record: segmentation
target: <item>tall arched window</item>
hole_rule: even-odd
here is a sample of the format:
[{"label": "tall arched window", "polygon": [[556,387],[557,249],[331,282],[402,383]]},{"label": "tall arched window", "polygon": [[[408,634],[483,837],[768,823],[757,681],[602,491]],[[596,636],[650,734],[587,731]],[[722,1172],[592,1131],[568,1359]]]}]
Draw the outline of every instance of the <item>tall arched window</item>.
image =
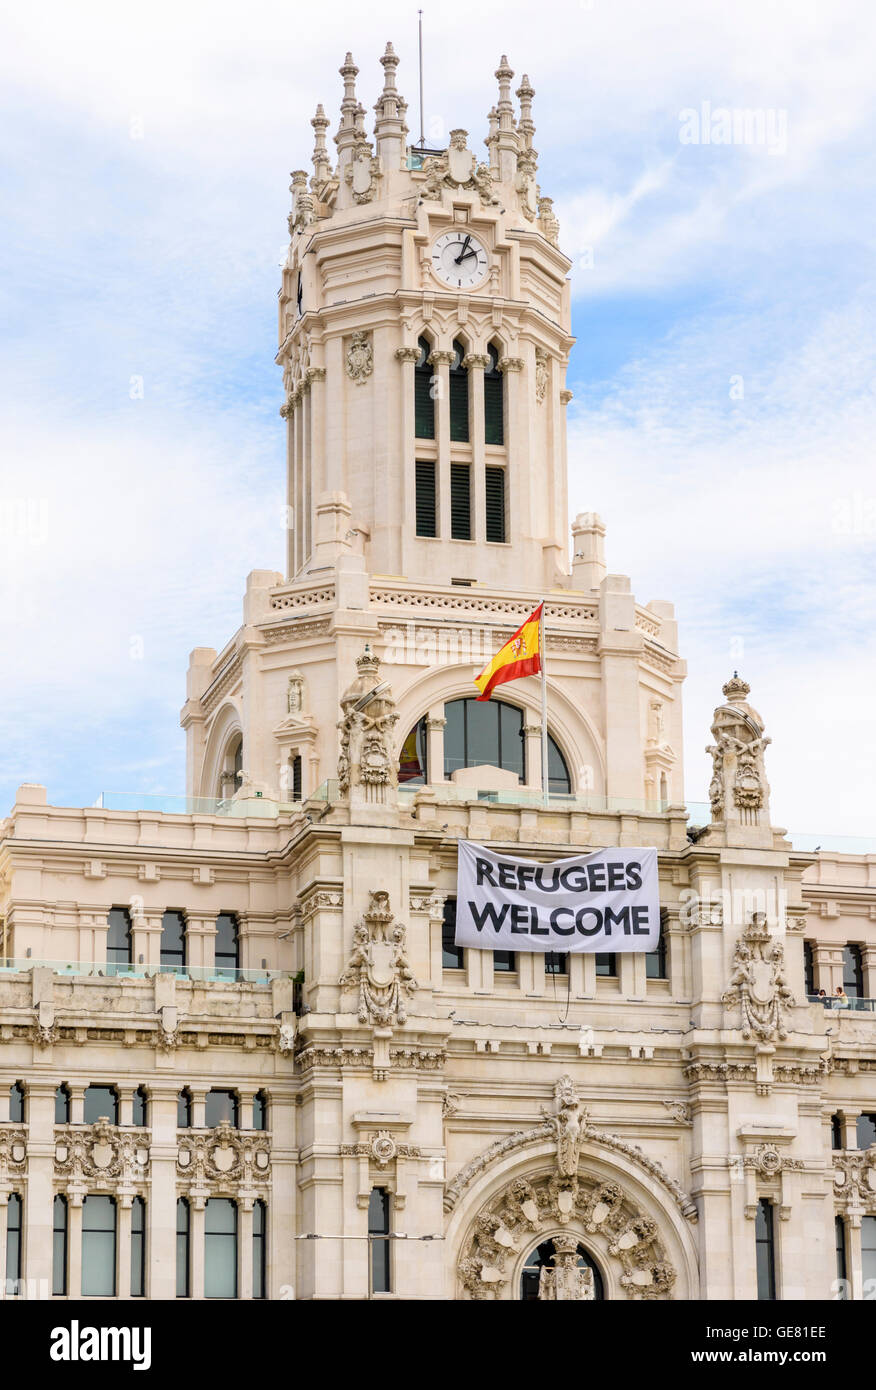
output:
[{"label": "tall arched window", "polygon": [[[445,778],[450,778],[458,768],[488,765],[515,772],[522,785],[527,777],[524,732],[524,714],[521,708],[496,700],[482,701],[468,697],[448,702],[444,707],[446,723],[444,733]],[[572,788],[566,761],[550,733],[548,739],[549,790],[553,794],[569,794]]]},{"label": "tall arched window", "polygon": [[[538,1299],[540,1277],[543,1268],[554,1268],[555,1247],[552,1239],[540,1244],[530,1255],[526,1262],[521,1276],[520,1295],[521,1301],[533,1301]],[[577,1266],[589,1268],[592,1272],[595,1301],[603,1301],[605,1297],[602,1277],[598,1266],[584,1246],[579,1244],[577,1248]]]},{"label": "tall arched window", "polygon": [[235,1129],[239,1127],[239,1105],[237,1093],[233,1090],[219,1089],[214,1088],[207,1093],[205,1108],[205,1123],[207,1128],[213,1128],[222,1123],[228,1123]]},{"label": "tall arched window", "polygon": [[427,757],[427,731],[426,716],[423,716],[409,733],[402,747],[399,761],[398,776],[399,783],[411,785],[424,785],[428,780]]},{"label": "tall arched window", "polygon": [[16,1081],[10,1088],[9,1094],[10,1098],[9,1117],[11,1123],[25,1123],[25,1089],[23,1083]]},{"label": "tall arched window", "polygon": [[134,1091],[132,1110],[132,1126],[144,1128],[148,1125],[148,1093],[145,1087],[141,1085]]},{"label": "tall arched window", "polygon": [[454,442],[469,442],[469,404],[468,373],[462,364],[466,351],[462,343],[455,339],[452,346],[453,358],[449,373],[450,439]]},{"label": "tall arched window", "polygon": [[415,367],[414,379],[415,437],[425,439],[435,439],[435,425],[433,383],[434,370],[429,361],[432,346],[426,338],[420,336],[418,343],[420,355]]},{"label": "tall arched window", "polygon": [[216,933],[214,953],[215,968],[217,973],[234,973],[240,968],[238,923],[235,915],[230,913],[220,913],[216,920]]},{"label": "tall arched window", "polygon": [[371,1190],[368,1209],[368,1232],[370,1249],[371,1293],[389,1293],[392,1289],[392,1276],[390,1246],[391,1218],[391,1199],[389,1191],[383,1188],[376,1187]]},{"label": "tall arched window", "polygon": [[503,375],[499,370],[499,351],[495,345],[490,344],[487,353],[490,362],[484,373],[484,409],[485,441],[487,445],[504,445],[504,386]]},{"label": "tall arched window", "polygon": [[236,793],[242,783],[243,757],[243,748],[242,735],[238,732],[229,742],[226,747],[221,766],[218,794],[220,798],[230,798]]}]

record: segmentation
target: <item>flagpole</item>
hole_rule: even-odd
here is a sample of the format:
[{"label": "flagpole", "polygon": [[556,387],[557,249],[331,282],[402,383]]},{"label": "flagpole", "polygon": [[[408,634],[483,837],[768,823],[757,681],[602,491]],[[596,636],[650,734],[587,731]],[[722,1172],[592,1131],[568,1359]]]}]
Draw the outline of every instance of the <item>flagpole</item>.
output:
[{"label": "flagpole", "polygon": [[546,601],[542,598],[542,615],[539,627],[539,643],[541,686],[542,721],[541,732],[541,751],[543,807],[549,807],[548,752],[547,695],[545,648],[546,648],[545,635]]}]

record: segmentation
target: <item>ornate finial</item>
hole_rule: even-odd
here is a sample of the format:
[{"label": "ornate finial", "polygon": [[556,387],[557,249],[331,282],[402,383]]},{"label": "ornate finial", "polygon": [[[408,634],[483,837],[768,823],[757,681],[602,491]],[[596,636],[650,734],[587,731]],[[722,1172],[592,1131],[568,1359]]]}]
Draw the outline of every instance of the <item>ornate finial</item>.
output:
[{"label": "ornate finial", "polygon": [[315,144],[312,159],[314,169],[313,186],[321,185],[330,176],[331,168],[326,147],[326,132],[330,123],[326,116],[322,103],[317,106],[315,116],[310,120],[315,133]]},{"label": "ornate finial", "polygon": [[750,692],[750,685],[738,676],[738,672],[734,671],[733,676],[722,688],[722,692],[730,703],[738,703],[745,700]]},{"label": "ornate finial", "polygon": [[355,80],[359,70],[352,58],[352,54],[347,52],[344,63],[339,70],[344,82],[344,92],[340,107],[341,115],[340,126],[335,138],[339,148],[350,144],[355,137],[356,116],[358,107],[355,86]]},{"label": "ornate finial", "polygon": [[519,130],[526,150],[532,150],[535,128],[532,118],[532,100],[535,94],[534,90],[530,84],[528,76],[524,74],[520,86],[517,90],[516,94],[520,103],[520,115]]},{"label": "ornate finial", "polygon": [[500,124],[504,129],[507,123],[503,118],[510,116],[510,126],[513,127],[513,106],[510,93],[511,83],[514,73],[510,67],[506,55],[502,55],[499,66],[495,73],[499,86],[499,100],[497,108],[500,119]]}]

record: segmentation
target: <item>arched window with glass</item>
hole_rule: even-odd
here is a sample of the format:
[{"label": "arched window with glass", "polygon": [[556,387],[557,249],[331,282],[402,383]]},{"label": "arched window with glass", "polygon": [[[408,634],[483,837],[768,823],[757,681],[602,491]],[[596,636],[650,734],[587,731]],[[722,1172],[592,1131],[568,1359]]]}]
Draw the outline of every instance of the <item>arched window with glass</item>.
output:
[{"label": "arched window with glass", "polygon": [[214,1089],[207,1092],[205,1108],[205,1123],[207,1128],[214,1128],[222,1123],[228,1123],[235,1129],[239,1127],[239,1098],[235,1091],[228,1089]]},{"label": "arched window with glass", "polygon": [[466,353],[465,346],[457,339],[452,344],[453,357],[449,371],[449,396],[450,436],[451,442],[469,443],[469,393],[468,372],[463,363]]},{"label": "arched window with glass", "polygon": [[484,372],[484,414],[485,444],[496,446],[503,446],[505,442],[504,411],[504,375],[499,369],[500,352],[496,344],[490,344],[487,351],[488,365]]},{"label": "arched window with glass", "polygon": [[431,440],[435,438],[434,382],[434,370],[429,360],[432,349],[430,342],[424,337],[419,337],[418,342],[419,357],[415,366],[414,379],[415,438]]},{"label": "arched window with glass", "polygon": [[[539,1244],[530,1254],[526,1261],[521,1275],[519,1297],[521,1301],[538,1301],[540,1285],[543,1281],[543,1271],[555,1269],[559,1260],[563,1258],[562,1252],[558,1250],[552,1238]],[[592,1281],[594,1301],[603,1301],[605,1296],[603,1279],[598,1265],[584,1245],[578,1243],[575,1253],[576,1268],[589,1270]]]},{"label": "arched window with glass", "polygon": [[[473,697],[465,697],[445,703],[444,755],[445,777],[449,779],[457,769],[485,765],[493,766],[516,773],[521,784],[527,782],[526,751],[524,732],[524,711],[519,707],[497,700],[481,701]],[[570,794],[571,780],[563,754],[550,733],[548,739],[548,761],[549,789],[552,794]]]},{"label": "arched window with glass", "polygon": [[144,1128],[148,1125],[148,1093],[145,1087],[141,1085],[134,1091],[132,1109],[132,1126]]},{"label": "arched window with glass", "polygon": [[252,1238],[252,1298],[261,1300],[266,1298],[267,1240],[267,1208],[264,1200],[256,1200],[253,1205]]},{"label": "arched window with glass", "polygon": [[21,1196],[16,1193],[10,1193],[7,1200],[6,1213],[7,1222],[6,1237],[6,1253],[5,1276],[8,1285],[18,1285],[22,1277],[22,1259],[23,1243],[22,1238],[23,1216],[23,1204]]},{"label": "arched window with glass", "polygon": [[266,1091],[260,1090],[253,1096],[252,1111],[252,1128],[256,1131],[266,1131],[268,1127],[268,1099]]},{"label": "arched window with glass", "polygon": [[146,1205],[143,1197],[135,1196],[132,1201],[131,1214],[131,1242],[130,1246],[131,1260],[130,1276],[131,1280],[130,1292],[132,1297],[145,1297],[146,1287]]}]

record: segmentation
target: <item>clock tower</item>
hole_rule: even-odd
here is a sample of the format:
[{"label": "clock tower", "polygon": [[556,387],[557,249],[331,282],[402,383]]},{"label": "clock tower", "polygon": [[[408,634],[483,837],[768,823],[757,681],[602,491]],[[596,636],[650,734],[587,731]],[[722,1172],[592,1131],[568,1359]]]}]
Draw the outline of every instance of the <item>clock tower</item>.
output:
[{"label": "clock tower", "polygon": [[541,790],[540,695],[536,680],[520,680],[489,704],[476,704],[473,678],[544,597],[548,687],[550,793],[661,809],[682,795],[680,683],[684,675],[670,603],[637,604],[626,576],[606,573],[603,521],[591,511],[574,520],[570,556],[566,458],[567,368],[571,347],[569,269],[551,199],[539,188],[532,86],[501,58],[481,143],[457,127],[442,150],[409,145],[405,102],[397,87],[398,57],[387,44],[370,133],[356,87],[359,70],[347,53],[336,131],[320,104],[313,118],[312,172],[293,171],[288,247],[279,295],[279,351],[287,448],[287,572],[249,575],[242,628],[222,651],[193,652],[186,709],[189,795],[208,798],[258,797],[275,803],[331,795],[345,758],[337,714],[357,681],[386,684],[393,694],[391,772],[400,797],[452,797],[520,788],[535,803]]},{"label": "clock tower", "polygon": [[381,60],[384,76],[370,140],[356,89],[357,69],[349,53],[341,70],[344,86],[334,164],[327,150],[328,121],[321,106],[314,117],[313,176],[299,169],[292,174],[291,239],[280,296],[280,349],[288,439],[288,577],[318,572],[350,551],[362,551],[368,571],[448,584],[458,580],[537,589],[568,581],[565,440],[566,366],[571,345],[568,261],[558,247],[558,227],[550,198],[539,195],[532,114],[533,89],[525,75],[517,89],[519,119],[511,97],[513,73],[504,56],[497,71],[498,99],[486,120],[486,158],[480,159],[466,130],[452,130],[448,149],[433,151],[407,145],[406,105],[396,86],[397,57],[389,43]]}]

